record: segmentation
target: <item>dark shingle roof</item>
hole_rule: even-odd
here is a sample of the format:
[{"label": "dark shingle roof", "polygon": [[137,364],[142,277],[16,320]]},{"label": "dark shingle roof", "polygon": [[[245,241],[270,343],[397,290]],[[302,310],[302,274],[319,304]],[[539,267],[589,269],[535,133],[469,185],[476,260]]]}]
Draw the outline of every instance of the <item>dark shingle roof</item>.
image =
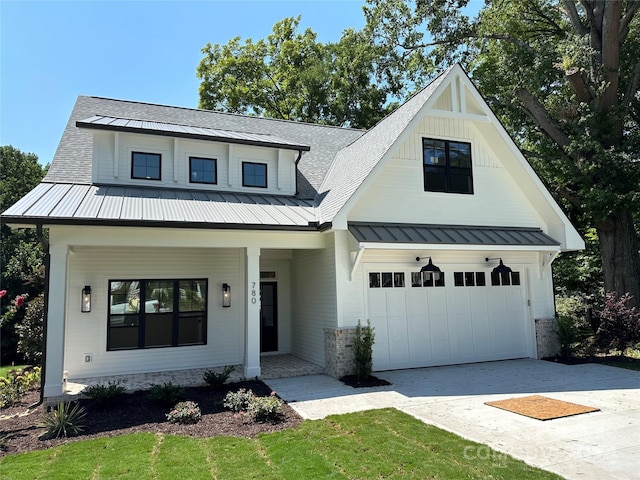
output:
[{"label": "dark shingle roof", "polygon": [[299,164],[298,186],[301,198],[313,198],[337,152],[364,134],[364,131],[358,130],[255,117],[201,110],[95,97],[80,96],[77,100],[47,175],[44,181],[91,184],[92,136],[90,131],[80,129],[76,126],[77,122],[97,115],[206,128],[252,134],[269,135],[285,139],[293,143],[310,146],[310,151],[304,154]]}]

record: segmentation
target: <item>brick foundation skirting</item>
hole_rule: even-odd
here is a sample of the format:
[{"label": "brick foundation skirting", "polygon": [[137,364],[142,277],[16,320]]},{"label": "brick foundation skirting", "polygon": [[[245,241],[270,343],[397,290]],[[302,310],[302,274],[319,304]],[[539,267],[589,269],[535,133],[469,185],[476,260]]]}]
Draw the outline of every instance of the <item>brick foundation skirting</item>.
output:
[{"label": "brick foundation skirting", "polygon": [[353,343],[356,327],[343,327],[339,328],[324,328],[325,342],[325,370],[326,374],[337,378],[354,373],[354,364]]},{"label": "brick foundation skirting", "polygon": [[555,318],[548,318],[544,319],[536,319],[535,322],[536,342],[537,352],[537,358],[553,357],[560,353],[560,343],[558,333],[558,326]]}]

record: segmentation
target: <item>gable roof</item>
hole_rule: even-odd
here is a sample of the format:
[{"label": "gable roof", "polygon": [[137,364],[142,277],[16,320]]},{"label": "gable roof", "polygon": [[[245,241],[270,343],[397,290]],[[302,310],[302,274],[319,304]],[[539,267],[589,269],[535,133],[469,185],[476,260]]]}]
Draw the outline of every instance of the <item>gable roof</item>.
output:
[{"label": "gable roof", "polygon": [[339,151],[319,191],[320,199],[320,213],[319,220],[321,224],[332,220],[339,210],[343,207],[402,134],[418,114],[455,65],[443,72],[426,87],[417,93],[389,115],[348,146]]}]

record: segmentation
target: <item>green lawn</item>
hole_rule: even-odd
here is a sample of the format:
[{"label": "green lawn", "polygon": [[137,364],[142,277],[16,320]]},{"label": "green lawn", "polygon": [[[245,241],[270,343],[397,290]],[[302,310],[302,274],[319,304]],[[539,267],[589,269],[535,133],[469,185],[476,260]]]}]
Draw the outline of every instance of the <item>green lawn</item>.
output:
[{"label": "green lawn", "polygon": [[17,366],[4,366],[0,367],[0,377],[5,377],[8,373],[10,371],[24,368],[27,365],[19,365]]},{"label": "green lawn", "polygon": [[9,455],[0,461],[0,477],[8,480],[37,479],[93,479],[130,478],[135,480],[180,478],[192,480],[209,478],[224,479],[370,479],[374,478],[397,479],[539,479],[560,478],[490,449],[424,423],[394,409],[386,409],[328,417],[323,420],[304,422],[299,428],[260,436],[256,439],[221,437],[198,439],[147,433],[70,443],[60,447],[18,455]]}]

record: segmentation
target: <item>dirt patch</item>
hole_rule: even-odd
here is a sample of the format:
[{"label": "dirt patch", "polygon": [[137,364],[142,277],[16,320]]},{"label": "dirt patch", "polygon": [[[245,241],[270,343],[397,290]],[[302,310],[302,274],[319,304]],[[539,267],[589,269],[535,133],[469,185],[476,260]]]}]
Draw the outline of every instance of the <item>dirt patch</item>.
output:
[{"label": "dirt patch", "polygon": [[258,433],[279,431],[298,426],[303,420],[295,411],[285,404],[283,408],[283,414],[279,421],[274,423],[256,423],[244,416],[230,412],[224,409],[222,402],[228,391],[236,391],[241,388],[250,389],[258,396],[268,396],[272,390],[261,381],[249,381],[225,385],[223,389],[214,390],[205,387],[185,388],[184,400],[195,401],[202,411],[202,421],[192,425],[171,424],[165,420],[171,406],[162,405],[150,399],[147,392],[136,392],[118,397],[110,407],[100,407],[90,400],[79,401],[87,412],[84,431],[81,435],[75,437],[43,441],[38,438],[44,429],[37,427],[46,411],[44,405],[28,411],[27,407],[38,400],[39,395],[36,390],[23,397],[22,404],[0,410],[0,456],[47,448],[75,441],[140,432],[164,433],[197,437],[230,436],[254,438]]},{"label": "dirt patch", "polygon": [[499,401],[487,402],[485,404],[491,406],[536,419],[541,420],[547,420],[598,411],[599,409],[572,403],[549,398],[538,395],[532,395],[527,397],[513,398]]}]

